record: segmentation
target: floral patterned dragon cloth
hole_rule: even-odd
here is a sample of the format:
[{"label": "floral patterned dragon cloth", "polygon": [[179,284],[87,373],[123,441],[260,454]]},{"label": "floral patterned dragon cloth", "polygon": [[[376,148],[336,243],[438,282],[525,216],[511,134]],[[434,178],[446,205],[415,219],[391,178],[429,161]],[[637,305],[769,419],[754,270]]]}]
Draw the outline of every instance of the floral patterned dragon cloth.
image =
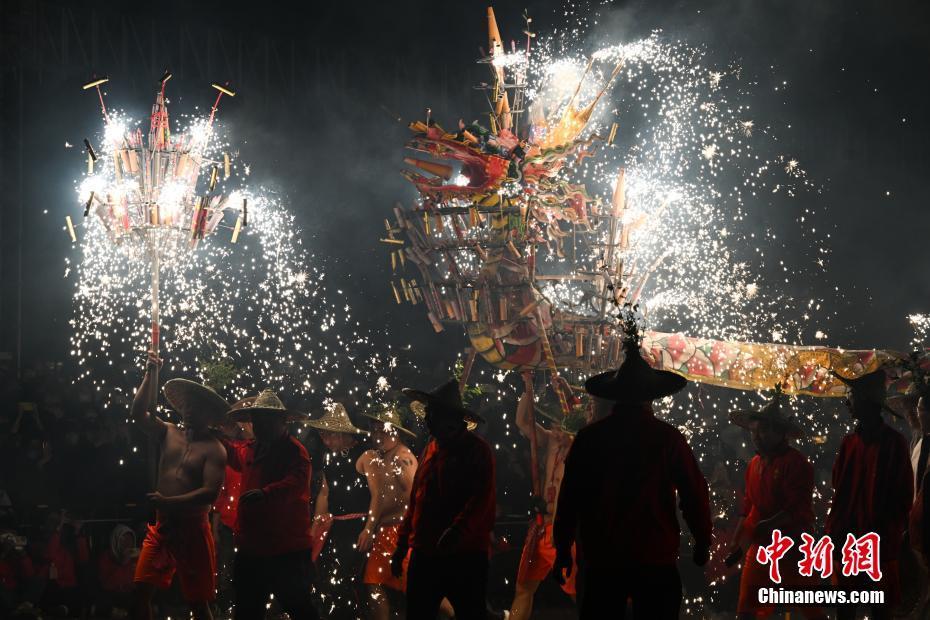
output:
[{"label": "floral patterned dragon cloth", "polygon": [[885,350],[848,350],[837,348],[721,341],[690,337],[680,334],[645,332],[642,348],[644,356],[653,367],[678,373],[693,381],[743,390],[764,390],[781,381],[785,393],[829,397],[841,397],[846,395],[846,386],[831,374],[831,370],[851,379],[883,367],[888,375],[888,396],[903,395],[910,391],[914,372],[930,372],[930,350],[909,354]]}]

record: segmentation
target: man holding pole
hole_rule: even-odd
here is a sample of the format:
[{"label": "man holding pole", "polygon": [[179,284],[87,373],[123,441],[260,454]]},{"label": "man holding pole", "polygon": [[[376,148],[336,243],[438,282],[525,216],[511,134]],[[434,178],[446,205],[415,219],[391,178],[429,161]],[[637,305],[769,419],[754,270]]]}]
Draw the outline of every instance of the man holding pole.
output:
[{"label": "man holding pole", "polygon": [[[556,553],[552,538],[552,525],[567,454],[574,438],[574,433],[589,421],[591,412],[587,411],[576,399],[571,399],[572,411],[562,419],[561,423],[546,429],[535,421],[532,373],[523,373],[525,389],[517,407],[516,422],[519,431],[531,442],[531,460],[534,494],[537,501],[537,511],[527,533],[517,575],[515,593],[509,616],[510,620],[525,620],[530,617],[535,593],[541,583],[551,572],[555,561]],[[562,586],[563,591],[574,599],[577,568],[573,567]],[[544,479],[540,480],[537,454],[541,454],[545,460]],[[570,387],[560,378],[562,392],[567,395],[571,393]]]},{"label": "man holding pole", "polygon": [[184,598],[191,608],[195,620],[212,620],[209,603],[215,598],[215,551],[208,516],[211,506],[216,500],[223,482],[226,452],[221,443],[209,430],[209,423],[222,419],[229,405],[212,389],[185,379],[175,379],[168,382],[164,389],[167,400],[182,416],[181,426],[162,421],[155,414],[157,371],[161,363],[155,354],[150,353],[144,378],[131,407],[132,419],[160,445],[161,457],[159,463],[156,490],[148,495],[157,510],[156,524],[149,526],[138,561],[134,578],[133,615],[138,620],[150,620],[153,616],[151,602],[156,588],[168,588],[176,571]]}]

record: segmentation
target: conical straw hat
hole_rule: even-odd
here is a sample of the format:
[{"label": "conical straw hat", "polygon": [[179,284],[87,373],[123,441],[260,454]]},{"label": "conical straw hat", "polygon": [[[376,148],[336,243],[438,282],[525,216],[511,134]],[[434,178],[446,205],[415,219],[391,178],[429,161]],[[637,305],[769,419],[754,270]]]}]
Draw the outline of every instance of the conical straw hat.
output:
[{"label": "conical straw hat", "polygon": [[366,431],[354,426],[344,406],[340,403],[334,403],[328,407],[322,417],[307,421],[308,425],[319,430],[331,432],[353,434],[366,434]]},{"label": "conical straw hat", "polygon": [[163,387],[164,394],[171,407],[180,413],[194,411],[204,412],[209,420],[217,422],[222,421],[226,412],[230,407],[227,401],[211,388],[196,382],[185,379],[178,378],[167,381]]},{"label": "conical straw hat", "polygon": [[362,413],[365,417],[389,425],[397,430],[415,438],[417,434],[401,425],[402,421],[400,411],[395,407],[386,407],[374,413]]},{"label": "conical straw hat", "polygon": [[249,421],[252,413],[266,412],[277,413],[286,416],[289,421],[302,421],[307,419],[307,414],[294,410],[288,409],[274,392],[266,389],[257,395],[247,397],[235,403],[228,413],[229,420],[238,421]]}]

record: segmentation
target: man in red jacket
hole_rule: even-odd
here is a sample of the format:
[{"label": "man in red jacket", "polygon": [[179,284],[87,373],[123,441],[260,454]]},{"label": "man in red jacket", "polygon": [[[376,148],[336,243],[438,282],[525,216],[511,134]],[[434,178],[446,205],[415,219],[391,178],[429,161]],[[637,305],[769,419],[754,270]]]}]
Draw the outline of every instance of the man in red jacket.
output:
[{"label": "man in red jacket", "polygon": [[400,577],[408,549],[412,549],[407,570],[407,618],[411,620],[436,618],[443,597],[448,598],[458,620],[486,619],[486,596],[489,546],[496,508],[493,453],[485,441],[467,430],[467,422],[482,422],[481,417],[463,407],[457,381],[451,380],[432,392],[405,389],[404,393],[413,400],[425,404],[425,422],[433,438],[424,451],[414,478],[409,503],[401,524],[396,550],[391,559],[392,574]]},{"label": "man in red jacket", "polygon": [[[783,412],[781,386],[776,386],[775,396],[762,410],[737,411],[729,416],[733,423],[750,430],[752,442],[757,451],[747,469],[742,513],[730,545],[730,553],[734,558],[743,548],[747,549],[743,562],[737,611],[739,620],[771,616],[776,607],[759,603],[758,593],[761,588],[778,588],[769,575],[769,566],[758,562],[757,550],[771,543],[774,529],[793,539],[795,545],[780,563],[781,587],[802,589],[817,586],[817,576],[802,576],[798,568],[803,534],[813,535],[814,514],[812,504],[814,484],[814,469],[809,460],[788,442],[803,436],[803,430],[793,417]],[[798,611],[806,618],[827,618],[820,607],[801,607]]]},{"label": "man in red jacket", "polygon": [[[913,499],[914,481],[907,441],[903,436],[885,423],[882,417],[886,393],[886,375],[882,368],[861,377],[850,379],[835,375],[848,386],[851,415],[857,422],[854,432],[845,436],[833,468],[834,497],[826,522],[826,533],[832,537],[838,558],[849,534],[857,538],[874,532],[881,537],[878,552],[882,577],[877,584],[864,574],[847,577],[834,573],[836,584],[846,589],[867,590],[882,589],[885,593],[884,605],[873,606],[869,618],[889,618],[900,597],[898,555]],[[845,605],[838,608],[838,619],[855,618],[856,605]]]},{"label": "man in red jacket", "polygon": [[633,335],[625,343],[625,361],[619,369],[589,378],[584,387],[590,395],[615,402],[612,415],[579,430],[567,456],[552,535],[557,553],[553,574],[560,583],[564,582],[563,570],[570,574],[572,563],[571,547],[577,537],[578,599],[581,619],[624,617],[627,598],[632,599],[634,617],[653,620],[678,619],[682,595],[677,563],[680,535],[676,506],[676,491],[683,515],[695,540],[693,560],[700,567],[708,561],[712,530],[708,486],[683,435],[676,428],[655,418],[650,401],[676,393],[686,385],[686,380],[675,373],[654,371],[640,355],[638,338]]},{"label": "man in red jacket", "polygon": [[303,414],[288,410],[273,392],[266,390],[257,396],[244,399],[234,405],[229,417],[234,421],[251,421],[255,440],[227,444],[229,466],[242,474],[235,532],[238,551],[234,563],[235,616],[237,620],[262,620],[267,606],[271,594],[293,620],[317,619],[318,615],[313,605],[311,591],[315,580],[311,556],[309,479],[312,470],[307,450],[287,432],[288,420],[305,419]]}]

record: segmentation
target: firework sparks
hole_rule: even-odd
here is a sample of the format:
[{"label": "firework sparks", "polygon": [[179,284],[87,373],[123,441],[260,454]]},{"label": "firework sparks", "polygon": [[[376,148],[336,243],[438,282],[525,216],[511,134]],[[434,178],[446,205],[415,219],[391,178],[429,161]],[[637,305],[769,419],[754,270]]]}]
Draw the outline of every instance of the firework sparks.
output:
[{"label": "firework sparks", "polygon": [[[292,394],[327,394],[337,389],[349,397],[362,395],[376,374],[392,364],[392,358],[375,353],[368,336],[339,292],[327,291],[324,263],[302,246],[301,232],[292,215],[272,192],[241,186],[249,168],[230,158],[228,144],[208,118],[190,117],[187,128],[175,134],[161,128],[182,151],[154,189],[133,180],[121,164],[130,157],[113,157],[75,184],[79,204],[103,197],[95,218],[86,218],[74,258],[66,261],[65,275],[74,282],[71,352],[79,365],[78,381],[91,381],[111,405],[128,403],[140,356],[148,344],[147,322],[152,320],[152,308],[148,302],[151,248],[142,235],[150,233],[159,257],[161,334],[169,373],[187,375],[200,374],[204,364],[217,359],[228,360],[237,371],[231,389],[252,392],[265,387]],[[107,148],[135,146],[141,133],[138,122],[111,109],[100,138]],[[196,199],[196,188],[201,168],[214,171],[208,182],[215,198]],[[214,205],[207,217],[196,218],[200,204]],[[183,154],[193,154],[204,164],[184,163]],[[100,370],[115,366],[131,379]],[[224,162],[225,171],[220,175],[210,162]],[[235,229],[238,240],[233,245],[226,236]],[[198,224],[207,233],[225,233],[196,235]]]},{"label": "firework sparks", "polygon": [[[783,245],[772,231],[759,228],[764,210],[803,191],[817,190],[796,160],[777,155],[778,139],[771,130],[755,131],[757,120],[749,120],[751,96],[759,83],[741,84],[739,66],[709,70],[705,50],[655,34],[635,42],[607,44],[592,52],[577,43],[588,39],[584,26],[567,25],[551,35],[538,37],[525,71],[530,143],[560,145],[559,139],[550,143],[555,119],[571,118],[575,110],[591,111],[577,140],[607,135],[607,147],[587,150],[550,179],[553,184],[578,184],[600,200],[588,221],[536,215],[535,286],[558,316],[582,317],[577,325],[604,320],[602,298],[590,275],[616,271],[625,301],[637,302],[654,330],[701,335],[700,344],[679,335],[671,355],[716,366],[717,347],[733,341],[794,345],[825,341],[834,313],[818,300],[798,300],[785,293],[785,282],[802,279],[809,264],[790,266],[780,259]],[[699,387],[660,404],[661,414],[685,434],[702,460],[727,448],[746,440],[728,424],[727,413],[748,404],[752,394],[708,392]],[[439,247],[485,244],[481,219],[426,218],[418,213],[418,220],[398,215],[398,229],[415,227]],[[403,286],[404,297],[429,304],[446,323],[478,324],[477,314],[503,326],[521,307],[506,308],[506,299],[479,308],[471,292],[442,306],[427,292],[420,301]],[[821,450],[846,426],[818,415],[797,399],[790,406],[799,411]],[[441,281],[441,288],[458,277],[480,282],[482,261],[495,247],[489,243],[478,252],[467,249],[453,254],[457,272]],[[553,328],[548,337],[563,358],[580,359],[591,349],[601,350],[579,329],[567,339]],[[829,250],[826,237],[817,233],[811,212],[797,219],[799,234],[812,243],[817,254],[808,262],[824,269]],[[714,495],[715,511],[729,515],[735,498],[723,492]],[[507,241],[503,259],[519,262],[529,249]],[[509,373],[497,368],[478,370],[488,380],[505,386]],[[464,211],[472,206],[459,192],[438,205]],[[517,183],[503,182],[500,193],[519,203],[522,190]],[[623,244],[619,243],[612,216],[623,225]],[[583,372],[559,368],[561,373],[581,381]],[[699,615],[706,600],[694,599],[692,611]],[[444,267],[451,261],[437,253],[435,262]],[[773,384],[777,379],[779,360],[772,361]],[[431,315],[433,329],[443,329],[441,322]],[[624,186],[619,189],[618,170],[623,170]],[[564,200],[551,208],[557,214]],[[513,226],[515,238],[524,232]],[[611,256],[604,248],[619,248]]]},{"label": "firework sparks", "polygon": [[712,162],[717,156],[717,150],[718,148],[716,144],[710,144],[703,147],[701,151],[702,157],[708,161],[708,162]]},{"label": "firework sparks", "polygon": [[[765,249],[757,232],[742,224],[760,194],[777,186],[770,172],[781,160],[778,156],[763,160],[760,155],[776,145],[772,139],[749,144],[756,123],[742,115],[750,108],[736,82],[723,81],[723,75],[739,75],[738,67],[702,72],[703,51],[683,43],[671,43],[657,34],[635,42],[604,46],[592,55],[606,65],[622,61],[624,66],[600,114],[591,119],[590,132],[604,132],[609,123],[619,118],[625,129],[625,139],[569,171],[593,190],[611,191],[617,168],[626,170],[626,195],[635,224],[630,227],[629,246],[620,256],[652,325],[723,339],[768,340],[774,330],[781,333],[785,341],[796,341],[807,325],[828,319],[824,316],[774,320],[790,302],[773,287],[764,287],[755,272],[765,267]],[[555,79],[578,79],[578,73],[570,74],[563,68],[581,65],[566,36],[541,40],[528,73],[547,86],[533,89],[537,99],[565,89],[551,83]],[[559,284],[542,288],[558,305],[576,307],[583,295],[574,284]],[[793,159],[791,192],[814,188]],[[596,91],[596,79],[584,79],[578,97],[584,102]],[[548,255],[543,260],[557,264],[563,273],[569,261]],[[736,305],[719,305],[718,299],[740,300]],[[734,260],[734,256],[756,256],[756,260]],[[600,251],[594,245],[592,262]],[[785,192],[784,177],[777,180]],[[813,235],[814,243],[825,243]]]},{"label": "firework sparks", "polygon": [[911,341],[911,345],[915,348],[922,349],[930,346],[930,314],[912,314],[907,317],[915,335]]}]

